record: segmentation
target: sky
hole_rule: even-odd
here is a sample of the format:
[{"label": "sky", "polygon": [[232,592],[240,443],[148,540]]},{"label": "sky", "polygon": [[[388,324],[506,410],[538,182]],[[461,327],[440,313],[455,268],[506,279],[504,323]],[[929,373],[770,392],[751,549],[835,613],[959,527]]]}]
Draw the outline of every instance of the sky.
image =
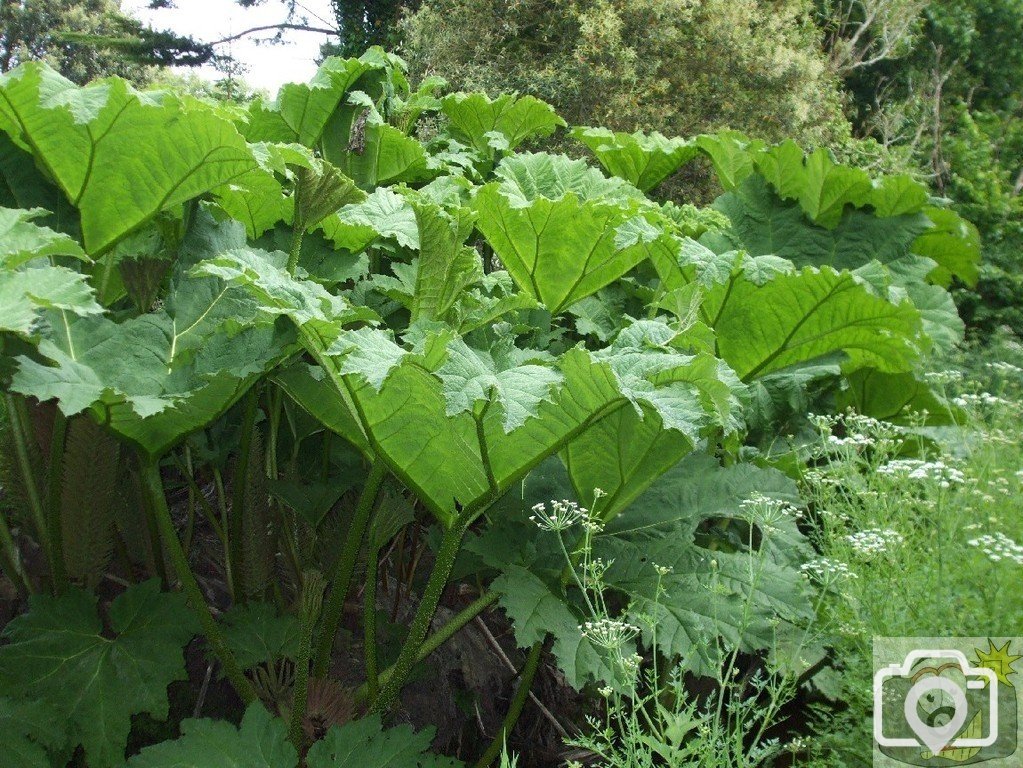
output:
[{"label": "sky", "polygon": [[[154,10],[148,8],[149,0],[122,0],[122,10],[156,29],[167,29],[206,42],[223,38],[252,27],[283,22],[287,14],[285,3],[280,0],[269,0],[254,8],[242,8],[233,0],[174,0],[174,8]],[[242,76],[247,83],[275,95],[280,85],[287,82],[302,82],[308,80],[315,71],[320,44],[327,38],[322,34],[289,30],[284,33],[285,43],[280,45],[257,45],[255,39],[273,35],[274,31],[255,34],[218,48],[233,56],[249,68]],[[309,26],[334,27],[329,0],[298,0],[297,16],[303,17]],[[181,73],[192,72],[213,81],[223,76],[211,67],[181,68]]]}]

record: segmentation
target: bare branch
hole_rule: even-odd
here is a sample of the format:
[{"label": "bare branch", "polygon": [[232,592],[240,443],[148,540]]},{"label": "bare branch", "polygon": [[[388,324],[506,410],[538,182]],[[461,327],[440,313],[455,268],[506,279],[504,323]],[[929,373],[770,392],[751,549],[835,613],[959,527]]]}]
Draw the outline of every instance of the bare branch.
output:
[{"label": "bare branch", "polygon": [[276,24],[253,27],[233,35],[217,40],[209,42],[209,45],[214,46],[220,45],[238,40],[246,36],[260,32],[272,30],[289,30],[302,31],[334,35],[338,35],[340,30],[322,27],[315,27],[303,24],[285,23]]},{"label": "bare branch", "polygon": [[922,12],[930,4],[930,0],[829,0],[824,6],[825,41],[831,67],[836,73],[843,76],[886,60],[897,58],[907,53],[918,30]]}]

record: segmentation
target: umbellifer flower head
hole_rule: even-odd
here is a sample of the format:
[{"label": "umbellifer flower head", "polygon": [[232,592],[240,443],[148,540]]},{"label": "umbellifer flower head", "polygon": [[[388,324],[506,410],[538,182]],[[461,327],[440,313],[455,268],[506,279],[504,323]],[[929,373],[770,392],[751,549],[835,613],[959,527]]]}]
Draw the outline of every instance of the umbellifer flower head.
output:
[{"label": "umbellifer flower head", "polygon": [[604,617],[593,621],[585,622],[580,628],[584,637],[596,646],[611,650],[615,650],[620,648],[639,634],[639,628],[621,620]]},{"label": "umbellifer flower head", "polygon": [[559,532],[567,530],[577,523],[588,518],[588,510],[571,501],[565,500],[553,500],[548,503],[538,503],[532,507],[533,514],[528,518],[542,530],[553,532]]}]

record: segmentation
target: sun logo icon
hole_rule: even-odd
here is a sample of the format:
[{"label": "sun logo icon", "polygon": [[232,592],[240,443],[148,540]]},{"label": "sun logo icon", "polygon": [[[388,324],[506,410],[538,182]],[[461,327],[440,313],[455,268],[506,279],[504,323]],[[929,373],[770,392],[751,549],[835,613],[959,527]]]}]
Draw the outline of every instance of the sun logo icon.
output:
[{"label": "sun logo icon", "polygon": [[1012,667],[1012,663],[1022,658],[1023,656],[1010,653],[1008,640],[1002,647],[997,647],[989,638],[988,642],[989,647],[986,651],[978,648],[974,648],[978,666],[985,667],[994,671],[1000,684],[1014,687],[1009,680],[1009,676],[1018,673]]}]

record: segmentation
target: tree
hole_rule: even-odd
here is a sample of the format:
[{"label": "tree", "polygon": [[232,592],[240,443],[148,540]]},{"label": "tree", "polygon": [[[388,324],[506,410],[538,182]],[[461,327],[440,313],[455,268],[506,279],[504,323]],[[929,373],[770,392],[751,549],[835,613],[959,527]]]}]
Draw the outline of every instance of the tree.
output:
[{"label": "tree", "polygon": [[495,3],[490,0],[429,0],[403,23],[406,55],[414,75],[438,74],[460,89],[497,92],[514,90],[548,100],[570,124],[600,124],[616,130],[656,130],[682,136],[729,126],[769,140],[791,135],[815,145],[844,130],[836,84],[827,67],[807,4],[800,0],[769,2],[761,0],[558,0],[520,0],[514,3]]},{"label": "tree", "polygon": [[911,52],[914,41],[922,22],[921,13],[930,5],[930,0],[821,0],[818,4],[818,16],[825,33],[825,46],[832,69],[838,74],[844,76],[860,69],[903,56]]},{"label": "tree", "polygon": [[137,83],[145,82],[151,77],[151,67],[163,65],[199,65],[213,57],[212,47],[166,31],[156,31],[144,27],[136,20],[122,13],[118,3],[111,0],[0,0],[0,71],[5,72],[25,60],[44,60],[74,82],[83,83],[98,77],[118,75]]}]

